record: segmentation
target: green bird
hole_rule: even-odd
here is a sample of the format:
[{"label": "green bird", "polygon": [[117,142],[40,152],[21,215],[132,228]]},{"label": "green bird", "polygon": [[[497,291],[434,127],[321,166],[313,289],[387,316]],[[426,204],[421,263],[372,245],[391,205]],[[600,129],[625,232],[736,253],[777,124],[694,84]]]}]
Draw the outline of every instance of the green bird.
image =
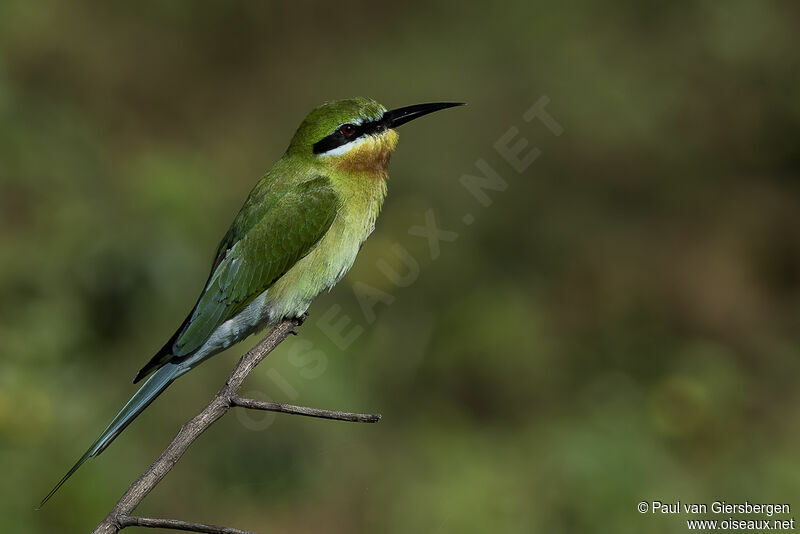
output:
[{"label": "green bird", "polygon": [[86,452],[41,502],[40,508],[87,459],[98,455],[162,392],[176,379],[205,360],[239,342],[251,334],[286,319],[302,317],[316,296],[334,286],[350,269],[360,248],[372,231],[387,192],[388,163],[398,141],[397,127],[421,116],[462,103],[425,103],[389,110],[372,99],[360,97],[328,102],[312,110],[298,128],[285,153],[254,187],[220,244],[207,282],[194,307],[172,337],[136,375],[134,384],[153,372]]}]

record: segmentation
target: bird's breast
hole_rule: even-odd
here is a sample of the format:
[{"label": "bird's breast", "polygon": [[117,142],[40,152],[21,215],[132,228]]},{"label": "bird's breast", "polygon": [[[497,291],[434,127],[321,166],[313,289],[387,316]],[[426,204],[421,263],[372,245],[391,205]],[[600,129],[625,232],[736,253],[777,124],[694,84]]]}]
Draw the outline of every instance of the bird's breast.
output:
[{"label": "bird's breast", "polygon": [[268,303],[270,320],[277,321],[285,317],[299,316],[305,313],[314,298],[320,293],[333,287],[351,268],[362,245],[373,230],[386,192],[385,180],[372,181],[371,187],[343,188],[340,192],[342,196],[341,208],[328,231],[309,254],[300,260],[268,289]]}]

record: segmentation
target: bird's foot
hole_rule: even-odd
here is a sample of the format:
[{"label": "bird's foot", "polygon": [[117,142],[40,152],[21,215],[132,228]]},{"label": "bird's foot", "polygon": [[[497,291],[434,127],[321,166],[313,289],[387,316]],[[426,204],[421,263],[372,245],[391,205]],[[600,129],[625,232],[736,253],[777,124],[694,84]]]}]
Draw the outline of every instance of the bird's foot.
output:
[{"label": "bird's foot", "polygon": [[304,323],[308,316],[308,313],[304,313],[299,317],[297,317],[293,319],[294,323],[295,326],[288,332],[291,334],[297,336],[298,332],[294,329],[300,326]]}]

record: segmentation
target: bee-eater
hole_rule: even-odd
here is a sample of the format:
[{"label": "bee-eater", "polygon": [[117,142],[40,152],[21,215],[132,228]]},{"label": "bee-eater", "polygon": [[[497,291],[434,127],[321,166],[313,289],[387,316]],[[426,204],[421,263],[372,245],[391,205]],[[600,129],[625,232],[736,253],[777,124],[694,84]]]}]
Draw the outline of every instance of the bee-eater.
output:
[{"label": "bee-eater", "polygon": [[388,163],[398,141],[397,127],[421,116],[461,104],[457,103],[426,103],[388,110],[372,99],[358,98],[328,102],[311,111],[298,128],[285,153],[254,187],[220,244],[207,282],[194,307],[172,337],[136,375],[134,384],[153,372],[86,452],[42,501],[41,507],[87,459],[98,455],[162,392],[177,378],[210,357],[241,341],[254,332],[288,318],[301,318],[317,295],[333,287],[350,269],[362,244],[372,232],[387,191]]}]

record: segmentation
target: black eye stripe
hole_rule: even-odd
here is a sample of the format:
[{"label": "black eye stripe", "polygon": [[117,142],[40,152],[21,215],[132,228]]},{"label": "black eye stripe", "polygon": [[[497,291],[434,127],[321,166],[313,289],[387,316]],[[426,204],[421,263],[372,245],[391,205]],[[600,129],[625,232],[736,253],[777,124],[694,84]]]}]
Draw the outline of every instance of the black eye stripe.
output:
[{"label": "black eye stripe", "polygon": [[353,134],[347,135],[341,132],[341,125],[337,127],[335,131],[313,145],[313,154],[320,154],[328,151],[353,141],[363,136],[379,132],[385,130],[385,123],[381,118],[380,120],[372,121],[360,124],[353,124],[355,130]]}]

